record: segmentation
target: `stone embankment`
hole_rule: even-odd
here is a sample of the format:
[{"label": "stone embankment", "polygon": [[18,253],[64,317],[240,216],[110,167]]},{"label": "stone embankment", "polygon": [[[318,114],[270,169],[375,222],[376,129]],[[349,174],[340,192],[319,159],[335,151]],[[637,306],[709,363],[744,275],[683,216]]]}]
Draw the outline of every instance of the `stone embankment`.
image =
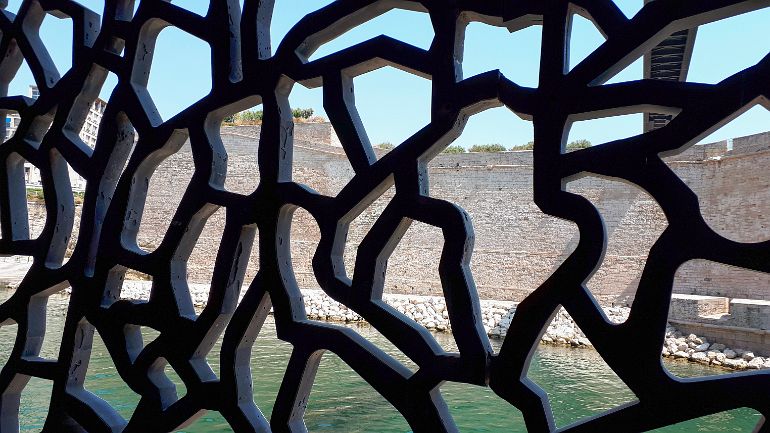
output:
[{"label": "stone embankment", "polygon": [[[666,337],[662,352],[663,356],[709,365],[738,370],[770,368],[770,357],[766,358],[756,356],[751,352],[727,347],[722,344],[710,342],[693,334],[685,335],[670,325],[666,328]],[[451,327],[444,297],[386,294],[383,298],[386,303],[410,319],[435,332],[451,332]],[[308,319],[338,322],[358,322],[363,321],[362,317],[319,290],[302,290]],[[562,309],[557,313],[541,339],[542,343],[587,348],[593,346],[566,311]],[[492,338],[504,338],[517,308],[514,302],[482,300],[481,304],[482,322],[486,332]],[[125,281],[121,295],[125,299],[148,299],[151,282],[145,281]],[[208,286],[201,284],[194,284],[189,287],[195,307],[202,308],[207,302]],[[605,315],[611,322],[622,323],[627,319],[630,309],[626,307],[603,307]]]}]

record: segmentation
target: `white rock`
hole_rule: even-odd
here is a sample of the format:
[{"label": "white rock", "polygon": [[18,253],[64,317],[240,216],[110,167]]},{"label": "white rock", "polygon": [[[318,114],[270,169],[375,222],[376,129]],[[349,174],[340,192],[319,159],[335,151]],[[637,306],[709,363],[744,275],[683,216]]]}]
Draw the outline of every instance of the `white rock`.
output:
[{"label": "white rock", "polygon": [[710,362],[708,357],[705,353],[701,352],[696,352],[691,355],[690,359],[696,362],[703,364],[709,364],[709,361]]},{"label": "white rock", "polygon": [[759,369],[763,368],[764,363],[764,359],[760,357],[756,357],[754,358],[748,362],[747,367],[753,369]]},{"label": "white rock", "polygon": [[696,346],[694,348],[696,352],[704,352],[709,349],[710,345],[706,342]]},{"label": "white rock", "polygon": [[747,351],[742,354],[742,358],[747,361],[752,361],[755,357],[755,356],[752,351]]},{"label": "white rock", "polygon": [[726,358],[729,359],[734,359],[737,355],[737,353],[731,349],[730,348],[726,348],[723,352]]}]

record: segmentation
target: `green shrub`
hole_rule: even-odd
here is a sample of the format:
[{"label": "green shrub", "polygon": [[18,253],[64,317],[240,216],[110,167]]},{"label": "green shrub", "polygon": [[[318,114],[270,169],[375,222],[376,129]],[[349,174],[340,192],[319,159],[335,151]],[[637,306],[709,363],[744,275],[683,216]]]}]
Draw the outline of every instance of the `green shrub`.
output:
[{"label": "green shrub", "polygon": [[511,147],[509,150],[513,151],[532,150],[534,149],[534,141],[529,141],[528,143]]},{"label": "green shrub", "polygon": [[300,119],[309,119],[314,114],[314,110],[311,108],[296,108],[292,110],[292,112],[293,118]]},{"label": "green shrub", "polygon": [[467,151],[462,146],[456,145],[451,145],[453,146],[449,146],[442,151],[442,153],[453,154],[459,154],[464,153]]},{"label": "green shrub", "polygon": [[502,152],[507,150],[503,145],[499,144],[484,144],[482,145],[474,145],[468,150],[471,152]]},{"label": "green shrub", "polygon": [[583,139],[579,139],[581,140],[576,140],[567,144],[566,148],[568,149],[566,150],[573,150],[584,149],[592,146],[591,142],[589,140]]},{"label": "green shrub", "polygon": [[388,151],[389,151],[395,148],[395,147],[392,143],[388,142],[383,142],[373,146],[377,149]]}]

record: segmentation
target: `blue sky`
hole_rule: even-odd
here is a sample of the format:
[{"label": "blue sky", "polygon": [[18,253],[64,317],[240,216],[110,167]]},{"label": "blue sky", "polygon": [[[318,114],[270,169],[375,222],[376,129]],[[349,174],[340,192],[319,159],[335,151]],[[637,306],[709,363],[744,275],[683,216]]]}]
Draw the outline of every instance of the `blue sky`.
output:
[{"label": "blue sky", "polygon": [[[372,143],[390,142],[397,144],[425,125],[429,119],[430,84],[427,80],[390,68],[384,68],[355,79],[357,107]],[[688,81],[714,83],[758,61],[770,51],[770,8],[700,27],[698,34]],[[210,53],[207,44],[174,28],[168,28],[160,34],[149,90],[164,120],[182,110],[210,91]],[[464,76],[468,77],[488,70],[499,69],[509,78],[523,86],[537,87],[540,40],[540,28],[535,26],[510,34],[507,30],[475,23],[468,27],[463,64]],[[321,47],[312,58],[318,58],[384,33],[424,49],[430,45],[433,34],[427,14],[395,10],[382,16]],[[473,144],[500,143],[508,147],[525,143],[533,138],[531,123],[523,121],[504,108],[497,108],[474,116],[456,143],[468,147]],[[576,123],[571,129],[570,140],[584,138],[596,144],[641,133],[641,113]],[[277,47],[284,35],[303,15],[332,2],[330,0],[277,0],[271,31],[273,47]],[[70,65],[71,21],[47,16],[40,34],[62,74]],[[770,130],[770,112],[761,107],[755,107],[702,141],[709,142]],[[570,65],[574,66],[603,42],[603,38],[588,20],[578,18],[573,27]],[[293,107],[311,107],[324,116],[321,89],[309,90],[297,85],[290,98]],[[25,64],[11,84],[9,94],[25,94],[32,77]],[[610,81],[617,82],[642,78],[642,65],[640,59]],[[203,0],[176,0],[175,4],[204,15],[208,3]],[[616,0],[625,15],[632,16],[641,8],[643,0]],[[81,0],[82,4],[101,14],[103,0]],[[107,100],[115,80],[111,77],[101,94]],[[16,12],[22,0],[10,0],[8,10]]]}]

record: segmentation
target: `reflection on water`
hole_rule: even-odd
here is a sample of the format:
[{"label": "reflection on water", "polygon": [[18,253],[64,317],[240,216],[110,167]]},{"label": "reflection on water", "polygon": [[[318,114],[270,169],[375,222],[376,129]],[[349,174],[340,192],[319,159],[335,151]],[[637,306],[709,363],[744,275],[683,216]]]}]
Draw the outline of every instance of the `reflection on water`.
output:
[{"label": "reflection on water", "polygon": [[[548,392],[557,423],[560,427],[634,400],[633,395],[594,351],[541,346],[527,375]],[[327,353],[321,362],[305,418],[309,432],[364,432],[405,433],[411,430],[395,409],[335,355]],[[447,383],[440,389],[461,432],[526,432],[521,413],[486,388],[463,384]],[[272,319],[267,320],[252,352],[252,369],[254,377],[254,400],[269,418],[292,346],[277,339]],[[116,372],[104,345],[96,334],[85,387],[106,400],[125,417],[131,417],[139,398],[127,388]],[[746,409],[739,409],[690,421],[655,431],[668,433],[705,432],[751,432],[760,418],[759,413]],[[47,413],[52,382],[33,378],[22,396],[21,431],[40,431]],[[217,412],[209,412],[190,426],[179,431],[188,433],[229,432],[233,431]],[[53,297],[49,307],[49,328],[55,336],[63,326],[66,299]],[[354,326],[357,331],[397,359],[408,362],[396,348],[370,327]],[[700,376],[722,372],[705,366],[681,363],[667,363],[669,370],[680,376]],[[16,335],[16,326],[3,326],[0,330],[0,362],[6,360]],[[48,358],[57,358],[58,340],[47,337],[41,355]],[[438,334],[442,347],[453,349],[454,341],[450,334]],[[177,385],[177,393],[184,396],[185,388],[169,367],[166,372]],[[218,371],[218,343],[209,359],[214,371]],[[156,334],[147,333],[144,342],[150,341]],[[495,350],[500,344],[494,341]]]}]

